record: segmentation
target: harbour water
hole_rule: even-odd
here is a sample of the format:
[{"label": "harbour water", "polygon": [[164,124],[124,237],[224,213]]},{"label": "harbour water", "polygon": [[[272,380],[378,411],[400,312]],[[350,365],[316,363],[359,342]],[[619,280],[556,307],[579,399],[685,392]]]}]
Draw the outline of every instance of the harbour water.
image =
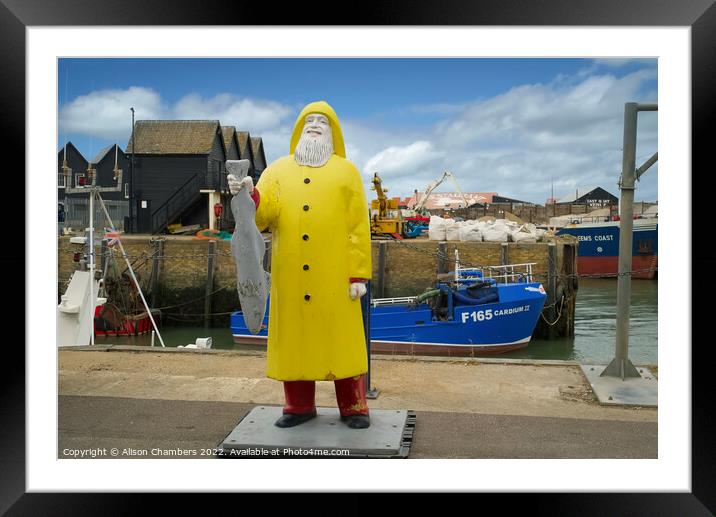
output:
[{"label": "harbour water", "polygon": [[[575,320],[575,333],[573,337],[554,340],[532,340],[527,348],[506,354],[502,357],[572,360],[582,363],[608,363],[614,357],[615,347],[617,288],[617,279],[602,279],[580,278],[576,301]],[[658,280],[632,280],[631,285],[632,295],[630,313],[629,357],[634,364],[658,364]]]},{"label": "harbour water", "polygon": [[[617,279],[596,279],[582,278],[579,282],[576,304],[575,321],[575,336],[553,340],[532,340],[527,348],[496,356],[504,358],[521,358],[577,361],[583,363],[607,364],[614,356],[615,344]],[[658,364],[658,295],[658,280],[634,280],[631,285],[632,293],[630,321],[629,356],[634,364]],[[212,347],[219,349],[239,349],[235,345],[229,328],[179,327],[165,326],[161,332],[166,346],[174,347],[195,342],[198,337],[212,337]],[[134,345],[150,345],[150,335],[126,338],[97,338],[97,344],[108,343]],[[155,338],[155,346],[160,346],[159,341]]]}]

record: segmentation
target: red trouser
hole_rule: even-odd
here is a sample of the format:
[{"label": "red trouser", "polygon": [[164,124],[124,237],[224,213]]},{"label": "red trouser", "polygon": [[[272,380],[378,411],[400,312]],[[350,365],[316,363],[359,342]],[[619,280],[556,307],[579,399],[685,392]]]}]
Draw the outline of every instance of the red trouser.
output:
[{"label": "red trouser", "polygon": [[[368,415],[368,408],[365,396],[365,374],[358,376],[334,381],[337,401],[341,416],[362,415]],[[300,414],[310,414],[315,412],[315,381],[284,381],[285,403],[283,413]]]}]

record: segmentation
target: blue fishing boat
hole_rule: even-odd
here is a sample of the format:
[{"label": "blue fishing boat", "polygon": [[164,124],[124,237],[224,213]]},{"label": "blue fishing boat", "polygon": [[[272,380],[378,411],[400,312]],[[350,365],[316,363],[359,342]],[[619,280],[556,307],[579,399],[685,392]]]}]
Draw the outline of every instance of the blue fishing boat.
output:
[{"label": "blue fishing boat", "polygon": [[[371,299],[370,312],[371,353],[457,356],[461,357],[501,353],[527,347],[541,313],[546,297],[542,283],[532,281],[532,263],[478,268],[462,268],[456,259],[456,268],[448,280],[444,277],[430,290],[417,296],[409,297]],[[250,334],[241,312],[231,314],[231,328],[235,343],[242,345],[266,345],[268,329],[268,310],[261,331],[256,335]]]}]

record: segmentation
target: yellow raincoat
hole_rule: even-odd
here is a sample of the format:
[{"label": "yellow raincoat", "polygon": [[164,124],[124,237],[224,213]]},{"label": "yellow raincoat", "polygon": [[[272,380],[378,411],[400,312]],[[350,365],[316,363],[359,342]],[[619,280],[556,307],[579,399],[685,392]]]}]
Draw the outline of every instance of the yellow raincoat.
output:
[{"label": "yellow raincoat", "polygon": [[[260,197],[255,223],[260,230],[270,229],[272,233],[271,281],[267,359],[267,377],[283,381],[306,380],[331,380],[357,376],[367,371],[366,347],[359,299],[351,300],[349,296],[350,278],[371,278],[371,253],[369,215],[365,194],[359,171],[345,157],[345,147],[338,119],[332,108],[325,101],[307,105],[296,121],[290,147],[290,155],[273,162],[262,174],[256,186]],[[305,116],[311,113],[321,113],[329,119],[333,136],[334,154],[323,167],[300,166],[294,159],[293,154],[303,129]]]}]

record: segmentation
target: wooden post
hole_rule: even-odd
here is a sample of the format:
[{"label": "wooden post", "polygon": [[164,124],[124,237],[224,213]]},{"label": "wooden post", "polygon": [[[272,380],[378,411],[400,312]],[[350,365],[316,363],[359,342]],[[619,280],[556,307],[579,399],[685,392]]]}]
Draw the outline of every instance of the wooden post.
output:
[{"label": "wooden post", "polygon": [[386,241],[379,242],[378,257],[378,273],[377,290],[376,288],[378,298],[385,298],[385,287],[386,263],[387,245]]},{"label": "wooden post", "polygon": [[501,265],[505,265],[509,264],[509,243],[505,242],[501,243],[500,257],[501,261]]},{"label": "wooden post", "polygon": [[[553,241],[548,244],[548,259],[547,298],[546,303],[549,308],[547,310],[547,319],[550,323],[554,323],[557,317],[557,309],[556,305],[557,299],[557,260],[556,245]],[[556,325],[553,324],[548,326],[548,339],[553,339],[557,336]]]},{"label": "wooden post", "polygon": [[157,302],[159,279],[162,258],[163,254],[164,244],[163,240],[154,241],[155,249],[152,267],[151,299],[151,306],[156,308]]},{"label": "wooden post", "polygon": [[576,276],[577,268],[576,262],[577,260],[577,249],[576,245],[571,244],[566,246],[565,247],[565,252],[568,248],[569,254],[565,258],[566,266],[572,282],[567,282],[570,287],[568,291],[570,294],[569,314],[568,327],[566,335],[570,336],[574,336],[574,325],[576,293],[578,289],[578,276]]},{"label": "wooden post", "polygon": [[438,254],[439,252],[438,261],[438,274],[443,274],[447,273],[447,243],[443,241],[444,242],[439,242],[438,247]]},{"label": "wooden post", "polygon": [[562,309],[562,320],[559,326],[562,336],[574,336],[574,302],[578,288],[578,278],[576,274],[576,246],[572,244],[563,244],[563,256],[561,266],[561,285],[558,284],[560,290],[566,298],[564,306]]},{"label": "wooden post", "polygon": [[206,328],[210,327],[212,307],[212,299],[214,271],[214,258],[216,247],[216,241],[211,240],[208,244],[207,278],[205,294],[204,321],[204,327]]}]

